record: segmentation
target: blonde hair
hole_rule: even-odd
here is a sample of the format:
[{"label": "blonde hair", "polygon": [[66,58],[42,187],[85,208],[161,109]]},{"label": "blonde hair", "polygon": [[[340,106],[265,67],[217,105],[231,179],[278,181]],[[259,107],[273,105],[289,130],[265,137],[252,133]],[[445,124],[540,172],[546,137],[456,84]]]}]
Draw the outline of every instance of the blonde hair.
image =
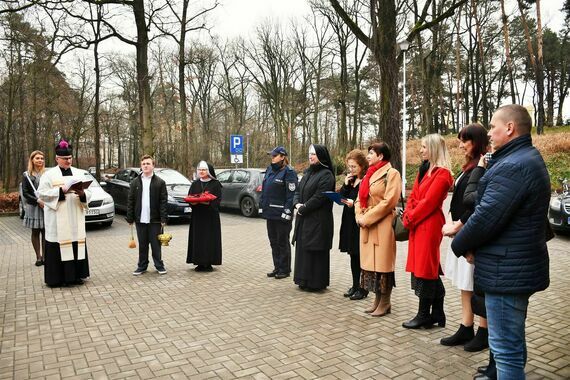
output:
[{"label": "blonde hair", "polygon": [[428,155],[428,159],[431,165],[435,167],[440,167],[445,168],[451,171],[451,167],[448,150],[446,146],[445,141],[441,135],[437,134],[429,134],[422,138],[422,143],[426,146]]},{"label": "blonde hair", "polygon": [[28,174],[33,175],[34,173],[38,174],[42,174],[45,170],[45,163],[44,166],[39,173],[36,171],[33,163],[33,159],[38,155],[39,155],[43,156],[45,161],[45,155],[42,151],[36,150],[30,154],[27,167]]}]

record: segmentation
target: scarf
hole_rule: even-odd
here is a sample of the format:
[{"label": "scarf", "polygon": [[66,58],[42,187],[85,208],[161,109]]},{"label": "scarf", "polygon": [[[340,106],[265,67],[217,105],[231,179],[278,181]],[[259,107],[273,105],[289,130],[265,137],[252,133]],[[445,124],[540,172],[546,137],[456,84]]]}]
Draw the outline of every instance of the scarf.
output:
[{"label": "scarf", "polygon": [[384,166],[389,163],[389,161],[383,160],[374,165],[370,166],[367,170],[366,174],[362,180],[360,184],[359,193],[359,199],[362,210],[363,209],[367,208],[367,202],[369,197],[370,179],[373,174],[378,170]]}]

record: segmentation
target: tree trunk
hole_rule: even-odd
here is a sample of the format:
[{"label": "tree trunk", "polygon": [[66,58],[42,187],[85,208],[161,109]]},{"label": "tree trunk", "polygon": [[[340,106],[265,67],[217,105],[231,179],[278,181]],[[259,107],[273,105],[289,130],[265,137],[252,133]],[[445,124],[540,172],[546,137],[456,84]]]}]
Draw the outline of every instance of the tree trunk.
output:
[{"label": "tree trunk", "polygon": [[380,70],[380,137],[391,147],[392,155],[392,163],[394,167],[401,171],[401,155],[397,153],[401,151],[403,141],[401,140],[402,132],[399,120],[400,101],[398,91],[398,76],[400,66],[397,61],[396,40],[397,36],[396,27],[396,8],[394,0],[371,0],[371,5],[378,2],[378,9],[373,8],[378,21],[377,27],[373,28],[372,37],[373,43],[372,52]]},{"label": "tree trunk", "polygon": [[139,105],[139,120],[142,136],[142,149],[145,154],[154,155],[152,119],[149,69],[148,66],[148,46],[149,42],[146,21],[144,5],[144,0],[133,0],[132,4],[137,31],[137,37],[136,50],[137,60],[136,64],[137,70],[137,81],[139,93],[138,101]]},{"label": "tree trunk", "polygon": [[510,89],[511,99],[512,104],[516,104],[515,91],[514,81],[513,76],[513,67],[512,60],[510,52],[510,42],[508,26],[508,18],[505,11],[505,0],[501,0],[502,24],[505,46],[505,54],[506,58]]}]

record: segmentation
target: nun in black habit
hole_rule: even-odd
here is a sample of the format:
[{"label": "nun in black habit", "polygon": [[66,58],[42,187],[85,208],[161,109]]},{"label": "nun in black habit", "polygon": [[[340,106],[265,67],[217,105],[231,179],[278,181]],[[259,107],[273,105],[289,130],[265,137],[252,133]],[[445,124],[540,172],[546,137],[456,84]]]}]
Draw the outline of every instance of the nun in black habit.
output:
[{"label": "nun in black habit", "polygon": [[216,199],[208,202],[192,203],[192,213],[189,228],[189,239],[186,263],[197,265],[195,271],[213,271],[212,265],[222,265],[222,253],[221,226],[219,212],[219,207],[222,195],[221,190],[222,186],[216,178],[215,171],[211,164],[201,161],[197,167],[198,178],[193,181],[188,194],[195,195],[208,192],[216,196]]},{"label": "nun in black habit", "polygon": [[329,284],[330,260],[330,251],[332,247],[333,233],[333,224],[332,201],[322,193],[335,190],[335,180],[330,155],[326,147],[322,145],[312,144],[309,149],[309,167],[304,173],[295,195],[294,202],[297,213],[293,241],[295,248],[294,283],[298,285],[301,290],[314,291],[325,289]]}]

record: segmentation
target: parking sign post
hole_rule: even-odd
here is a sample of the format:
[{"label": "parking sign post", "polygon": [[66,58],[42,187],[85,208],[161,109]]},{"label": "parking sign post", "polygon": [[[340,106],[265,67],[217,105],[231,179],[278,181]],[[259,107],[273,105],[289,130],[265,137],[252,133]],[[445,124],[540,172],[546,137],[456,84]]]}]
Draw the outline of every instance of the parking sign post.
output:
[{"label": "parking sign post", "polygon": [[230,135],[230,163],[236,165],[243,164],[243,135]]}]

